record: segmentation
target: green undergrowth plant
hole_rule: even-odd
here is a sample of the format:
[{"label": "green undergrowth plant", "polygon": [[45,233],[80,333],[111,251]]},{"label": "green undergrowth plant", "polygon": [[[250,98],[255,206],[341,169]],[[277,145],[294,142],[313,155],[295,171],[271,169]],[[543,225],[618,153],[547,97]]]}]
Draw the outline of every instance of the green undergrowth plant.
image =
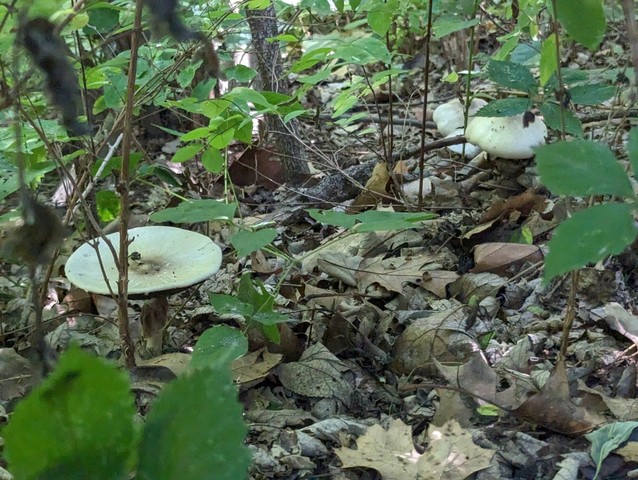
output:
[{"label": "green undergrowth plant", "polygon": [[[636,239],[638,231],[634,217],[638,209],[637,200],[629,176],[608,147],[592,141],[577,139],[538,147],[536,151],[536,161],[541,180],[554,194],[580,197],[603,196],[613,196],[613,201],[607,197],[597,205],[576,212],[557,227],[549,243],[549,252],[545,260],[545,280],[549,281],[556,276],[585,266],[621,252]],[[628,154],[635,178],[638,171],[638,128],[632,128],[627,146]]]},{"label": "green undergrowth plant", "polygon": [[113,366],[76,348],[71,349],[63,354],[55,371],[24,400],[19,403],[2,432],[5,442],[5,457],[12,475],[22,480],[44,479],[93,480],[201,480],[205,478],[240,480],[247,477],[250,455],[243,444],[246,428],[242,418],[242,408],[237,399],[237,390],[231,378],[229,366],[231,361],[245,353],[240,334],[224,327],[210,331],[196,346],[189,370],[165,386],[142,422],[135,420],[134,400],[127,375]]}]

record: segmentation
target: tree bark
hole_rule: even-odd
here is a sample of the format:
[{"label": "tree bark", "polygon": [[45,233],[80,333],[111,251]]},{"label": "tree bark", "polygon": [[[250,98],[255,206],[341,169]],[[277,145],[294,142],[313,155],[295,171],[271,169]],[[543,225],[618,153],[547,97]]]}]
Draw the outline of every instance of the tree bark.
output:
[{"label": "tree bark", "polygon": [[[255,54],[257,61],[257,71],[262,90],[288,94],[290,90],[287,81],[283,74],[283,64],[280,52],[279,42],[268,42],[269,38],[275,37],[278,33],[275,9],[272,4],[264,10],[245,10],[252,37]],[[284,167],[286,181],[294,185],[299,183],[310,173],[306,158],[305,147],[299,139],[299,124],[295,118],[284,124],[280,116],[273,115],[266,115],[266,127],[268,134],[272,135],[277,152]]]}]

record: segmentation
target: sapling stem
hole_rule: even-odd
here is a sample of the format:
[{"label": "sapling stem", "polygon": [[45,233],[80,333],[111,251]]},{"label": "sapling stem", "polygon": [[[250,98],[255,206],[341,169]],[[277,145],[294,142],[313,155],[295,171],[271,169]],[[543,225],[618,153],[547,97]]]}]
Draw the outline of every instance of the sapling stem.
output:
[{"label": "sapling stem", "polygon": [[134,346],[130,335],[128,313],[128,247],[129,243],[128,230],[130,211],[129,193],[130,181],[130,151],[132,143],[132,135],[133,111],[135,96],[135,87],[138,53],[139,44],[141,32],[142,0],[136,0],[134,25],[131,36],[131,57],[129,65],[127,84],[127,95],[124,113],[124,134],[122,144],[122,159],[120,180],[117,189],[120,196],[120,236],[118,269],[119,273],[118,286],[118,324],[120,340],[126,367],[133,368],[135,364]]}]

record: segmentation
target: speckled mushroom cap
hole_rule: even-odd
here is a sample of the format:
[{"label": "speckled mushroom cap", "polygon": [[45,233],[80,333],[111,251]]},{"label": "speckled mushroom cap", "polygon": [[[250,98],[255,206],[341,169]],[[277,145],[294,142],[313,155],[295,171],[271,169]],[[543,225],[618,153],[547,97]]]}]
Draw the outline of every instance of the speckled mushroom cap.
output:
[{"label": "speckled mushroom cap", "polygon": [[[207,236],[180,228],[160,226],[148,226],[129,230],[128,234],[131,241],[129,248],[129,285],[128,290],[130,298],[142,298],[170,294],[187,288],[205,280],[218,271],[221,265],[222,256],[221,249]],[[97,251],[93,240],[82,245],[67,259],[65,269],[67,278],[76,286],[89,292],[108,295],[109,291],[98,261],[98,250],[111,288],[117,293],[118,272],[110,250],[102,239],[97,239]],[[119,245],[119,233],[114,233],[107,236],[117,250]]]}]

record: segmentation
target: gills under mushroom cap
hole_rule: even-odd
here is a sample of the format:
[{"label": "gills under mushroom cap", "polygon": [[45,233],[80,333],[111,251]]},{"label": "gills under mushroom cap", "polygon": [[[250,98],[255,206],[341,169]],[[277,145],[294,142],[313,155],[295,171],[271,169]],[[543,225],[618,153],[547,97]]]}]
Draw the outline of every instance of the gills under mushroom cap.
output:
[{"label": "gills under mushroom cap", "polygon": [[[144,298],[180,291],[203,281],[218,271],[221,265],[222,255],[221,249],[207,236],[180,228],[159,226],[148,226],[132,229],[128,233],[131,243],[129,247],[129,284],[128,291],[131,298]],[[93,293],[108,295],[109,290],[98,261],[100,256],[111,289],[117,293],[118,272],[110,251],[103,239],[96,239],[80,246],[68,259],[65,268],[67,278],[78,287]],[[106,236],[118,250],[119,232]]]}]

